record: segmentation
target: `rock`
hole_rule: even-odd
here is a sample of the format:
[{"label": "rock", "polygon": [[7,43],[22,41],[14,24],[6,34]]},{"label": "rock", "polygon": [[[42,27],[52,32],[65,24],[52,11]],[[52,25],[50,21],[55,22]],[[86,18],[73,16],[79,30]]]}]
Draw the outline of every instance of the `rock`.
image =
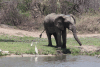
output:
[{"label": "rock", "polygon": [[100,58],[100,55],[96,55],[97,58]]},{"label": "rock", "polygon": [[2,54],[9,54],[9,51],[2,51]]},{"label": "rock", "polygon": [[63,52],[60,50],[55,50],[57,51],[57,55],[63,55]]}]

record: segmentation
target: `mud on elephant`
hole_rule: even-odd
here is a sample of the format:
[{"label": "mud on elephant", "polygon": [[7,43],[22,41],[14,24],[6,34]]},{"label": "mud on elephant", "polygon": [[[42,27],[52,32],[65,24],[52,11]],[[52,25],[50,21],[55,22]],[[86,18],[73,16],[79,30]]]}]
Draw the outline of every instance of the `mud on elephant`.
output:
[{"label": "mud on elephant", "polygon": [[[66,47],[66,36],[67,38],[66,33],[66,28],[72,31],[73,33],[73,35],[75,39],[79,44],[81,47],[82,44],[78,38],[76,33],[76,29],[75,25],[76,23],[75,19],[72,15],[68,15],[60,14],[50,13],[52,14],[47,15],[44,20],[44,30],[46,30],[47,38],[48,36],[48,46],[52,46],[51,35],[53,35],[56,41],[57,47],[67,48]],[[41,36],[43,32],[42,32],[40,36]]]}]

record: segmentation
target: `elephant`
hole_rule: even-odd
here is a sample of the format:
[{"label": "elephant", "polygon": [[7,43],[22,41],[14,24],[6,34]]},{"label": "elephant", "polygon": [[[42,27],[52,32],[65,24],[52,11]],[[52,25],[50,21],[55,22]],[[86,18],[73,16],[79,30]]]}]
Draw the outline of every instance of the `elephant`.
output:
[{"label": "elephant", "polygon": [[45,17],[44,22],[44,30],[41,34],[40,37],[41,37],[43,32],[46,30],[46,32],[48,39],[48,46],[52,46],[51,35],[53,35],[55,39],[57,46],[58,47],[66,48],[66,36],[67,38],[66,33],[66,27],[69,31],[70,29],[73,33],[73,35],[75,39],[79,44],[81,47],[82,44],[78,38],[77,36],[75,24],[76,24],[76,21],[73,15],[72,14],[68,15],[60,14],[52,13],[50,14],[49,14]]}]

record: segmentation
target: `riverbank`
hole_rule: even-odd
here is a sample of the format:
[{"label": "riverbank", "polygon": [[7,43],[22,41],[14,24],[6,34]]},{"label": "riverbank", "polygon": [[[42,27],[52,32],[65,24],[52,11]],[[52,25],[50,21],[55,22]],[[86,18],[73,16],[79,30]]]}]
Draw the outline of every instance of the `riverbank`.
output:
[{"label": "riverbank", "polygon": [[[79,45],[75,40],[74,38],[68,38],[67,41],[67,45],[66,43],[67,48],[65,49],[60,49],[56,48],[56,44],[54,38],[52,38],[52,40],[53,46],[51,47],[47,46],[48,42],[47,38],[41,38],[41,39],[37,37],[32,37],[24,36],[22,37],[18,36],[14,36],[3,34],[4,35],[0,35],[0,49],[4,51],[9,51],[9,56],[13,55],[12,54],[16,56],[23,56],[24,54],[29,55],[33,55],[34,57],[36,53],[35,52],[35,46],[36,46],[38,50],[38,54],[41,56],[42,55],[48,55],[46,56],[51,55],[51,56],[54,55],[61,55],[66,54],[81,55],[94,55],[92,56],[97,55],[99,55],[100,53],[100,41],[99,43],[100,38],[99,36],[93,37],[79,37],[79,38],[83,45],[81,46],[79,46]],[[1,56],[8,55],[6,54],[1,54]],[[31,45],[32,44],[34,45]]]},{"label": "riverbank", "polygon": [[[100,48],[95,46],[90,46],[86,45],[88,46],[75,46],[75,48],[77,48],[81,51],[77,53],[76,54],[79,55],[81,54],[82,55],[90,55],[98,57],[100,57],[100,53],[98,52],[100,52]],[[45,55],[41,55],[37,54],[39,55],[35,54],[36,55],[30,54],[20,54],[22,55],[9,54],[7,56],[7,54],[3,57],[36,57],[49,56],[57,56],[57,54],[56,55],[50,55],[52,54]],[[65,54],[58,54],[59,55],[67,55]],[[71,52],[72,55],[75,55],[75,53],[74,54]]]},{"label": "riverbank", "polygon": [[[52,40],[53,46],[51,47],[47,46],[48,42],[47,37],[45,32],[43,33],[42,38],[39,38],[39,36],[41,32],[42,31],[34,31],[36,30],[31,31],[31,32],[18,29],[17,29],[14,27],[6,25],[2,25],[1,23],[0,28],[0,49],[4,51],[9,51],[9,54],[12,55],[12,54],[15,55],[29,54],[33,55],[37,54],[35,52],[35,45],[38,49],[39,56],[40,55],[54,55],[69,54],[77,55],[78,54],[85,55],[83,54],[88,55],[99,55],[100,53],[100,34],[78,34],[78,36],[83,45],[80,47],[78,43],[75,40],[72,34],[68,34],[67,37],[67,45],[66,43],[67,48],[65,49],[60,49],[56,48],[56,45],[55,40],[52,36]],[[3,54],[6,55],[8,54]],[[2,54],[1,55],[2,57]]]}]

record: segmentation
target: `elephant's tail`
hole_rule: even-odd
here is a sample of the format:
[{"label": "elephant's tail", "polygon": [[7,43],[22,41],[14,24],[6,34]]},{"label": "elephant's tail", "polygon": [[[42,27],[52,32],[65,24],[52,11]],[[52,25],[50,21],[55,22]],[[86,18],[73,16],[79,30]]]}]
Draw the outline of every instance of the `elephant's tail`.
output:
[{"label": "elephant's tail", "polygon": [[40,38],[42,37],[42,33],[46,30],[44,29],[40,35],[39,34]]}]

